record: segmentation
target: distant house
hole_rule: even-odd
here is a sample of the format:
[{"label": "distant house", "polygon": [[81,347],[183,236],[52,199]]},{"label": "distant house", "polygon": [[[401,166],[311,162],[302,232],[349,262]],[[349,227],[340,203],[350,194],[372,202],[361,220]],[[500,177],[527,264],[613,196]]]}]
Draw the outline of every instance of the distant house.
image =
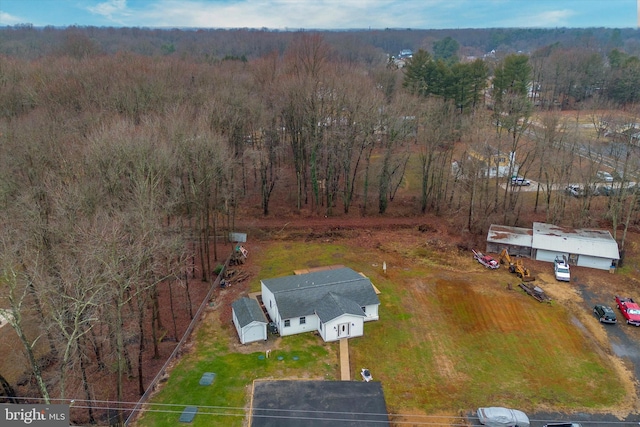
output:
[{"label": "distant house", "polygon": [[509,176],[509,174],[517,175],[518,167],[515,163],[515,152],[503,151],[487,144],[469,151],[469,157],[478,163],[476,169],[479,175],[492,178]]},{"label": "distant house", "polygon": [[398,57],[398,58],[402,59],[406,59],[414,57],[413,56],[413,51],[410,49],[402,49],[399,54]]},{"label": "distant house", "polygon": [[620,257],[617,242],[612,237],[609,231],[594,229],[576,229],[538,222],[534,222],[532,228],[511,227],[492,224],[487,235],[487,252],[498,253],[506,248],[511,256],[525,256],[537,260],[549,262],[554,262],[556,256],[566,257],[571,265],[607,270],[617,265]]},{"label": "distant house", "polygon": [[370,280],[352,269],[344,268],[317,271],[271,279],[261,280],[262,302],[271,319],[276,325],[281,336],[316,331],[327,342],[347,338],[362,336],[364,332],[364,322],[378,320],[379,299]]},{"label": "distant house", "polygon": [[265,315],[257,300],[246,297],[237,300],[232,303],[232,319],[237,331],[241,343],[244,344],[256,341],[263,341],[267,339],[267,320]]}]

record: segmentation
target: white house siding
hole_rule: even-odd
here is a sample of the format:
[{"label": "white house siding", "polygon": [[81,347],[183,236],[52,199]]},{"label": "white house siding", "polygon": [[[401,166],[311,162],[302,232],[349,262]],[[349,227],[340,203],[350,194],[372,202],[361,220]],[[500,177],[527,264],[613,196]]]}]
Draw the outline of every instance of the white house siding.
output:
[{"label": "white house siding", "polygon": [[278,312],[276,303],[274,295],[268,288],[263,285],[261,288],[261,295],[263,304],[271,320],[277,324],[279,323],[279,319],[276,318]]},{"label": "white house siding", "polygon": [[281,336],[291,335],[306,332],[315,331],[318,329],[319,321],[318,317],[315,315],[306,315],[305,318],[305,323],[301,325],[299,317],[288,319],[290,322],[290,326],[286,327],[284,325],[284,320],[286,319],[281,319],[281,321],[278,325],[279,331]]},{"label": "white house siding", "polygon": [[[343,338],[350,338],[363,336],[364,332],[364,325],[363,327],[364,318],[357,316],[345,314],[334,319],[324,324],[320,333],[323,338],[326,342],[336,341]],[[343,332],[343,328],[347,325],[348,330]]]},{"label": "white house siding", "polygon": [[364,319],[365,322],[377,320],[379,320],[379,316],[378,311],[379,306],[377,305],[369,305],[365,306],[365,312],[366,316]]},{"label": "white house siding", "polygon": [[241,327],[236,315],[236,314],[233,310],[232,312],[232,320],[237,332],[239,337],[240,337],[242,343],[242,327]]}]

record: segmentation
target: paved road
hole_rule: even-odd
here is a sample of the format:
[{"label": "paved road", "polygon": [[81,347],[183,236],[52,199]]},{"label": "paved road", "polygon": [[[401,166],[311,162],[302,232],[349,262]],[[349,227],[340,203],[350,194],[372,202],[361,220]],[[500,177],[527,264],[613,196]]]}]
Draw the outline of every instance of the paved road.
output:
[{"label": "paved road", "polygon": [[[622,166],[628,154],[627,152],[631,150],[628,170],[627,172],[633,175],[637,175],[640,170],[640,158],[639,147],[634,144],[630,144],[626,142],[614,141],[606,142],[603,140],[599,143],[592,144],[588,142],[579,143],[574,145],[574,141],[570,139],[564,139],[559,142],[567,151],[575,151],[577,155],[586,159],[596,161],[607,167],[615,170],[618,174],[622,175]],[[541,124],[534,121],[524,132],[528,137],[534,140],[538,139],[534,128],[541,128]],[[592,124],[582,124],[581,127],[592,127]]]},{"label": "paved road", "polygon": [[[527,186],[511,186],[512,191],[533,192],[538,191],[538,182],[530,179],[531,185]],[[621,185],[621,182],[614,182],[610,183],[602,182],[595,182],[590,185],[595,185],[596,188],[602,186],[611,186],[615,189],[619,189]],[[566,185],[560,184],[551,184],[551,190],[554,191],[564,190],[566,187]],[[635,187],[637,183],[635,181],[631,181],[626,183],[626,188],[631,188]],[[547,189],[545,185],[541,183],[541,190]],[[503,189],[506,188],[506,182],[500,185]],[[584,189],[584,184],[574,183]]]}]

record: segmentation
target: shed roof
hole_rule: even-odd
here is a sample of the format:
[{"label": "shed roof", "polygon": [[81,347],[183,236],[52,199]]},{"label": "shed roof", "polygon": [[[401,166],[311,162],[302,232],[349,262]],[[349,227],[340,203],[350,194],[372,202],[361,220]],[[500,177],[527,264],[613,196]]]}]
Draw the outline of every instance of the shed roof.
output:
[{"label": "shed roof", "polygon": [[591,256],[615,260],[619,259],[618,243],[614,240],[609,231],[605,230],[589,229],[575,229],[567,227],[562,227],[551,224],[533,222],[533,231],[532,248],[537,249]]},{"label": "shed roof", "polygon": [[313,314],[320,305],[320,301],[329,293],[333,294],[333,298],[350,300],[359,307],[380,304],[370,279],[349,268],[340,268],[331,270],[320,271],[271,279],[263,279],[261,283],[273,293],[277,304],[279,312],[282,318],[291,318]]},{"label": "shed roof", "polygon": [[489,229],[487,238],[487,242],[515,246],[532,247],[533,230],[529,228],[514,227],[492,224]]},{"label": "shed roof", "polygon": [[235,313],[241,328],[255,322],[267,324],[268,323],[265,315],[263,311],[256,300],[246,297],[242,297],[232,303],[232,308]]}]

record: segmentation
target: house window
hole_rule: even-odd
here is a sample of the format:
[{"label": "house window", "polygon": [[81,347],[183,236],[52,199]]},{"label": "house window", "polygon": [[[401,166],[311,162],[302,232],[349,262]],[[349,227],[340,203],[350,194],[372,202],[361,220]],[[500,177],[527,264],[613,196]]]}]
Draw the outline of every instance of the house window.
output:
[{"label": "house window", "polygon": [[270,308],[272,308],[272,300],[269,301],[270,305]]},{"label": "house window", "polygon": [[284,327],[290,327],[290,321],[291,320],[288,319],[284,320]]},{"label": "house window", "polygon": [[305,324],[306,324],[306,317],[300,317],[299,322],[300,325]]},{"label": "house window", "polygon": [[322,327],[323,325],[321,321],[319,324],[319,328],[321,332],[322,331]]}]

